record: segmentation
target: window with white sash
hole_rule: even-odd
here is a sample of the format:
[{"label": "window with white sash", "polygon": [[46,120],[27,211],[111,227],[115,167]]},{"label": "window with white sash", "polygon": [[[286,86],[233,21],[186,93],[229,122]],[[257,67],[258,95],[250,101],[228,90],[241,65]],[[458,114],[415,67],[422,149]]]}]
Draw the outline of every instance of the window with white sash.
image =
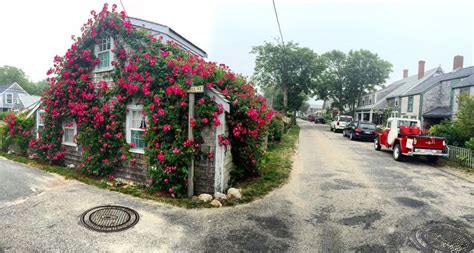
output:
[{"label": "window with white sash", "polygon": [[110,64],[113,60],[113,55],[112,51],[113,47],[113,39],[110,37],[106,38],[104,38],[100,40],[100,41],[95,47],[95,54],[98,59],[100,59],[100,63],[96,66],[96,70],[99,71],[105,71],[110,70],[114,67]]},{"label": "window with white sash", "polygon": [[147,120],[143,109],[143,105],[132,104],[127,106],[128,110],[126,120],[126,135],[127,143],[132,144],[131,152],[140,153],[144,153],[144,149],[146,145],[144,138],[145,130],[147,126]]},{"label": "window with white sash", "polygon": [[63,145],[72,146],[77,146],[76,140],[77,130],[77,126],[75,122],[70,122],[72,123],[64,123],[63,126],[63,132],[64,130],[62,143]]}]

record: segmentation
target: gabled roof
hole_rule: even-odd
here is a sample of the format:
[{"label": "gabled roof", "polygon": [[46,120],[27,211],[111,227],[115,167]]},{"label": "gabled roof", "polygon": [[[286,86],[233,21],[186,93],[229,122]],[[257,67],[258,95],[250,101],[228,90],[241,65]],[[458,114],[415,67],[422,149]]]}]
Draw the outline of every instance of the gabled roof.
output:
[{"label": "gabled roof", "polygon": [[436,67],[438,68],[431,69],[425,72],[423,78],[419,79],[417,74],[415,75],[410,76],[401,80],[405,80],[403,84],[392,92],[386,96],[386,98],[390,98],[397,97],[406,96],[409,91],[414,88],[417,87],[426,81],[432,78],[435,74],[439,73],[443,73],[443,71],[440,67]]},{"label": "gabled roof", "polygon": [[451,88],[458,88],[470,86],[474,86],[474,74],[471,74],[471,75],[465,78],[465,79],[458,83],[452,86],[454,87]]},{"label": "gabled roof", "polygon": [[[168,26],[153,22],[137,18],[131,17],[127,17],[132,25],[138,27],[142,27],[158,33],[159,34],[167,35],[169,37],[182,47],[201,57],[206,58],[208,54],[203,50],[191,42]],[[157,35],[156,33],[152,35]]]},{"label": "gabled roof", "polygon": [[0,94],[7,90],[8,88],[12,86],[12,84],[8,84],[6,85],[0,85]]},{"label": "gabled roof", "polygon": [[[423,83],[413,88],[404,94],[405,95],[413,95],[423,93],[428,90],[429,90],[437,84],[441,82],[450,80],[457,79],[465,78],[471,75],[474,75],[474,66],[473,66],[465,68],[459,69],[455,71],[440,75],[430,79]],[[471,81],[471,85],[474,85],[474,81]],[[465,81],[466,87],[468,82],[469,81]],[[458,85],[462,83],[461,81]],[[460,86],[458,87],[462,87],[464,86]]]},{"label": "gabled roof", "polygon": [[451,108],[450,106],[444,106],[440,107],[437,107],[423,114],[423,117],[430,118],[446,118],[451,117],[452,113]]}]

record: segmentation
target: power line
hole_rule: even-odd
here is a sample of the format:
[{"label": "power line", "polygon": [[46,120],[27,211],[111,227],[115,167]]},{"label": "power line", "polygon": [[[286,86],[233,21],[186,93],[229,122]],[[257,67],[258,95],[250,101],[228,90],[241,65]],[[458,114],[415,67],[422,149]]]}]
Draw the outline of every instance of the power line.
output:
[{"label": "power line", "polygon": [[277,22],[280,35],[281,39],[283,44],[285,44],[284,41],[281,28],[278,15],[275,3],[275,0],[272,0],[275,14]]}]

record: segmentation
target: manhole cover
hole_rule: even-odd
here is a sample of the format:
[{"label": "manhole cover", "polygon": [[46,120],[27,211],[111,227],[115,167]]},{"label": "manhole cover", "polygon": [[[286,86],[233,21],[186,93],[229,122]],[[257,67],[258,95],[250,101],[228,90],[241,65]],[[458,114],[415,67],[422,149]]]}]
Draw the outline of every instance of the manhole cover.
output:
[{"label": "manhole cover", "polygon": [[81,222],[88,228],[100,232],[113,232],[122,231],[131,227],[135,225],[139,220],[139,214],[135,211],[129,208],[120,206],[100,206],[88,210],[81,215]]},{"label": "manhole cover", "polygon": [[474,249],[474,243],[472,237],[465,231],[461,229],[448,224],[438,223],[434,223],[415,229],[412,233],[411,239],[415,243],[417,247],[422,250],[426,250],[430,252],[469,252]]}]

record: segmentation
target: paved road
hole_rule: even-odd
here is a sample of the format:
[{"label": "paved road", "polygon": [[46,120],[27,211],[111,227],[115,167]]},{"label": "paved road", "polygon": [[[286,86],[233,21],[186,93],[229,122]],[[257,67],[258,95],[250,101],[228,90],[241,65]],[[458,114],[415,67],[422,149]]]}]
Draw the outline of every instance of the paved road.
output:
[{"label": "paved road", "polygon": [[[403,163],[395,162],[388,152],[375,152],[369,142],[351,142],[340,135],[329,132],[326,126],[300,122],[301,128],[299,148],[290,182],[262,199],[249,204],[236,207],[207,210],[186,210],[103,190],[74,181],[69,181],[57,176],[41,172],[23,165],[0,159],[0,251],[155,251],[253,251],[336,252],[354,251],[367,252],[417,252],[409,239],[412,229],[434,221],[452,224],[474,235],[474,184],[441,171],[418,160]],[[132,229],[117,233],[105,234],[90,231],[80,225],[79,218],[82,212],[92,207],[106,204],[117,204],[134,208],[142,215],[139,223]]]}]

